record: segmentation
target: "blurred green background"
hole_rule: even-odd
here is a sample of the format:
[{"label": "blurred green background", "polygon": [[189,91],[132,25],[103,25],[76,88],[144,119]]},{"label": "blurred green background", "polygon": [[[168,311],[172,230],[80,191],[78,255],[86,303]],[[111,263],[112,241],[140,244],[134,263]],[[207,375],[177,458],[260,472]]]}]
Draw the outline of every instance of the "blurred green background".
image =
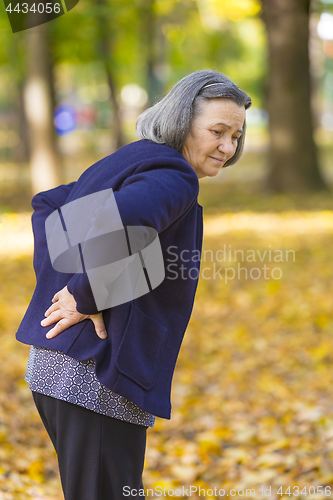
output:
[{"label": "blurred green background", "polygon": [[[224,73],[252,96],[253,104],[247,115],[248,129],[245,153],[240,163],[222,173],[212,181],[218,192],[226,186],[264,193],[285,192],[325,191],[332,184],[333,88],[333,5],[331,0],[296,1],[220,0],[99,0],[95,2],[80,0],[79,4],[64,16],[39,27],[13,34],[2,2],[0,9],[0,206],[3,212],[28,210],[31,194],[74,179],[92,163],[123,145],[135,139],[135,121],[141,111],[161,98],[179,79],[196,70],[210,68]],[[202,184],[202,193],[206,191],[206,180]]]}]

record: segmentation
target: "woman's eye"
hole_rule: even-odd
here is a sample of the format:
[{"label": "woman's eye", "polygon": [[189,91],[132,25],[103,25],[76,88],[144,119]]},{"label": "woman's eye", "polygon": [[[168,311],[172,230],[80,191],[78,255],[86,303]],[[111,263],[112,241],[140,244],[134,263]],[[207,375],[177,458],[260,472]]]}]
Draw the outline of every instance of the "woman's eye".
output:
[{"label": "woman's eye", "polygon": [[217,135],[220,135],[221,133],[221,131],[217,130],[213,130],[213,133]]},{"label": "woman's eye", "polygon": [[239,139],[239,137],[233,137],[233,139],[232,137],[233,141],[238,141]]}]

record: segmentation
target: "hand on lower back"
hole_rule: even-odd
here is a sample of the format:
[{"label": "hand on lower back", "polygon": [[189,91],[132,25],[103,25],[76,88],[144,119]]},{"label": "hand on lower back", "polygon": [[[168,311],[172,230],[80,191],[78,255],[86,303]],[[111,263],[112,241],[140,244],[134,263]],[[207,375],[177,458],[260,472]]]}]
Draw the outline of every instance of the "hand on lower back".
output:
[{"label": "hand on lower back", "polygon": [[76,306],[76,302],[73,296],[69,293],[67,286],[55,294],[52,300],[53,304],[49,307],[45,313],[46,318],[41,321],[42,326],[49,326],[56,323],[54,327],[50,330],[48,332],[46,336],[50,339],[55,337],[71,326],[80,322],[86,319],[90,319],[94,324],[96,333],[101,339],[105,339],[107,335],[102,313],[99,313],[95,315],[84,315],[77,311]]}]

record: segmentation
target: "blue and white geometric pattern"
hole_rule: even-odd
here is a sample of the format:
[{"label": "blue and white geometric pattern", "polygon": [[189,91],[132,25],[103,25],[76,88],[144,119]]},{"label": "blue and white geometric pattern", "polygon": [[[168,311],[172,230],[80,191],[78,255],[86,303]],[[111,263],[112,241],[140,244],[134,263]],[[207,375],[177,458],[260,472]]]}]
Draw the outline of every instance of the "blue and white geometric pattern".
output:
[{"label": "blue and white geometric pattern", "polygon": [[134,403],[115,393],[101,384],[96,376],[94,367],[95,363],[93,357],[83,361],[76,360],[56,350],[31,346],[25,379],[29,384],[29,388],[33,391],[78,405],[101,414],[136,424],[153,427],[155,420],[155,416],[143,410]]}]

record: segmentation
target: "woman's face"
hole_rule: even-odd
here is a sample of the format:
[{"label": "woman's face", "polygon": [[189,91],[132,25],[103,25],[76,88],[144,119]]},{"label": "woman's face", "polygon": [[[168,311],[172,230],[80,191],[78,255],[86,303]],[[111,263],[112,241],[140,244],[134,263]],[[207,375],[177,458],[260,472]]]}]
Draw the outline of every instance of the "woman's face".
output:
[{"label": "woman's face", "polygon": [[185,158],[197,174],[199,179],[207,176],[212,177],[216,175],[227,160],[231,158],[235,153],[238,141],[243,132],[243,126],[245,118],[245,106],[238,106],[232,99],[222,98],[214,98],[200,103],[199,113],[194,120],[190,131],[185,141],[182,153]]}]

